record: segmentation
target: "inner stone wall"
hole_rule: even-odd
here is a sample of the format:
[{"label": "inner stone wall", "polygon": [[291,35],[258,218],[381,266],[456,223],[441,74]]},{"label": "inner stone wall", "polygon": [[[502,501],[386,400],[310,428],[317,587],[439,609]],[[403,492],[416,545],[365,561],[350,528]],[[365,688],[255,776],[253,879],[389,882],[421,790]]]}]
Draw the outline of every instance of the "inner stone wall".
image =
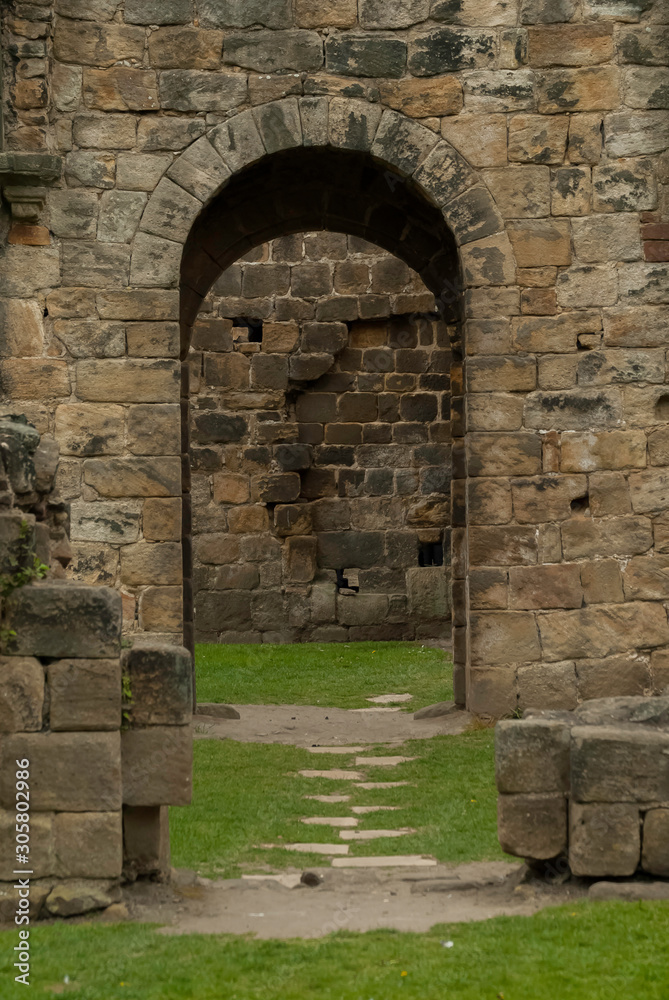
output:
[{"label": "inner stone wall", "polygon": [[195,619],[196,642],[329,641],[433,638],[450,636],[448,585],[450,574],[450,357],[448,328],[438,318],[433,296],[408,266],[365,241],[333,232],[286,237],[257,248],[223,274],[215,285],[194,328],[190,355]]}]

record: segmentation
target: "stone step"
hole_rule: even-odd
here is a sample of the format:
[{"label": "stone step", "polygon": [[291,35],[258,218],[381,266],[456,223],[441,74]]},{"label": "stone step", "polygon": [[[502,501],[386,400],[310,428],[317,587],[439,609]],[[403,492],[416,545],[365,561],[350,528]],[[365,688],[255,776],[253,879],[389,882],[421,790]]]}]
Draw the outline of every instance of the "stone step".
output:
[{"label": "stone step", "polygon": [[302,818],[301,822],[308,825],[317,825],[339,827],[356,827],[360,821],[353,817],[310,817],[308,818]]},{"label": "stone step", "polygon": [[407,693],[405,694],[390,694],[367,698],[366,699],[368,702],[380,705],[384,705],[404,703],[413,700],[413,695]]},{"label": "stone step", "polygon": [[381,805],[376,805],[374,806],[352,806],[351,811],[357,814],[361,815],[383,811],[397,811],[404,807]]},{"label": "stone step", "polygon": [[341,795],[334,794],[330,795],[307,795],[303,796],[303,799],[317,801],[323,803],[330,803],[334,804],[348,802],[352,796],[348,795]]},{"label": "stone step", "polygon": [[355,766],[396,766],[402,763],[413,761],[418,758],[413,757],[397,756],[389,756],[385,757],[356,757]]},{"label": "stone step", "polygon": [[310,747],[306,748],[311,754],[334,754],[338,755],[357,754],[364,752],[366,748],[363,746],[356,746],[346,747],[333,746],[329,747]]},{"label": "stone step", "polygon": [[371,868],[394,867],[413,867],[417,868],[432,867],[438,864],[437,860],[428,856],[412,855],[405,856],[397,855],[391,856],[349,857],[345,858],[335,857],[331,863],[331,867],[346,868]]},{"label": "stone step", "polygon": [[376,707],[363,708],[348,710],[355,713],[361,713],[365,712],[370,713],[396,713],[402,711],[401,707],[382,707],[374,706]]},{"label": "stone step", "polygon": [[341,839],[349,841],[367,841],[375,839],[390,838],[396,838],[418,832],[412,828],[404,828],[396,830],[342,830],[339,835]]},{"label": "stone step", "polygon": [[329,855],[344,855],[348,854],[349,846],[345,844],[302,843],[292,843],[294,844],[276,845],[272,845],[276,847],[281,847],[287,850],[302,853],[311,853]]},{"label": "stone step", "polygon": [[395,782],[357,782],[356,787],[364,790],[387,789],[411,785],[413,783],[406,781],[399,781]]},{"label": "stone step", "polygon": [[307,769],[298,771],[300,776],[311,778],[322,778],[334,780],[345,780],[360,781],[364,777],[362,773],[354,771],[334,769],[330,770],[311,770]]}]

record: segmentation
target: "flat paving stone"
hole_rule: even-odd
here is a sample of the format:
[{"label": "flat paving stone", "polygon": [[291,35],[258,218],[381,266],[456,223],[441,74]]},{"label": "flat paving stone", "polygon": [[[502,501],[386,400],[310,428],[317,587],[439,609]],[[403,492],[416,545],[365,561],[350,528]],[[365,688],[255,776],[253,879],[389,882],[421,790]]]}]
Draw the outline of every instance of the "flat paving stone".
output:
[{"label": "flat paving stone", "polygon": [[385,757],[356,757],[355,766],[396,766],[402,763],[413,761],[418,758],[413,757],[397,756],[389,756]]},{"label": "flat paving stone", "polygon": [[362,815],[383,811],[397,811],[404,807],[381,805],[375,805],[373,806],[353,806],[351,811],[357,814]]},{"label": "flat paving stone", "polygon": [[275,882],[287,888],[292,889],[300,885],[301,879],[301,874],[286,873],[284,874],[268,874],[242,875],[243,880],[255,882],[267,882],[265,881]]},{"label": "flat paving stone", "polygon": [[365,708],[349,710],[350,712],[357,713],[398,713],[403,710],[399,707],[374,707],[370,708]]},{"label": "flat paving stone", "polygon": [[309,817],[307,818],[302,818],[301,822],[308,825],[314,825],[340,827],[356,827],[360,821],[353,817]]},{"label": "flat paving stone", "polygon": [[322,778],[334,780],[347,780],[360,781],[364,777],[362,773],[355,771],[341,770],[337,769],[327,770],[311,770],[307,769],[298,771],[300,776],[311,778]]},{"label": "flat paving stone", "polygon": [[364,746],[358,746],[344,747],[334,746],[332,747],[308,747],[307,751],[313,754],[332,754],[341,755],[361,753],[366,749]]},{"label": "flat paving stone", "polygon": [[347,795],[341,795],[333,794],[331,795],[309,795],[303,796],[304,799],[316,801],[323,803],[332,803],[334,804],[346,802],[350,800],[351,796]]},{"label": "flat paving stone", "polygon": [[303,853],[311,853],[329,855],[343,855],[347,854],[349,850],[349,846],[345,844],[299,843],[297,844],[272,845],[276,847],[281,847],[287,850]]},{"label": "flat paving stone", "polygon": [[388,789],[410,785],[411,783],[407,781],[400,781],[396,782],[360,782],[356,784],[356,787],[366,790],[384,789]]},{"label": "flat paving stone", "polygon": [[404,703],[413,700],[413,695],[407,693],[405,694],[389,694],[368,698],[365,699],[369,702],[381,705],[397,703]]},{"label": "flat paving stone", "polygon": [[334,858],[331,863],[332,867],[363,868],[402,867],[432,867],[438,864],[437,860],[430,857],[414,855],[398,856],[381,856]]},{"label": "flat paving stone", "polygon": [[352,841],[366,841],[385,838],[396,838],[418,832],[412,828],[404,828],[396,830],[342,830],[339,835],[341,839]]}]

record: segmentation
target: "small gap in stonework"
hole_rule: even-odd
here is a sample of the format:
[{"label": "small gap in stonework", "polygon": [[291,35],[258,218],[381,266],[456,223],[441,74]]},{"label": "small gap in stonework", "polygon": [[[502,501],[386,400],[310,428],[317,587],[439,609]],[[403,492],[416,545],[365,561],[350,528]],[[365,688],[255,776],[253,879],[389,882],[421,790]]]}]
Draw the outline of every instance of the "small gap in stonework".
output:
[{"label": "small gap in stonework", "polygon": [[443,552],[443,543],[421,543],[419,547],[418,558],[418,563],[420,567],[437,566],[443,566],[444,553]]},{"label": "small gap in stonework", "polygon": [[336,569],[337,582],[337,586],[339,593],[358,593],[360,589],[359,582],[359,571],[356,570]]},{"label": "small gap in stonework", "polygon": [[233,327],[246,327],[248,331],[248,343],[262,343],[263,325],[262,319],[243,317],[239,317],[232,320]]},{"label": "small gap in stonework", "polygon": [[664,394],[657,399],[655,406],[655,410],[656,416],[663,420],[669,420],[669,394]]},{"label": "small gap in stonework", "polygon": [[582,496],[572,499],[570,506],[573,513],[577,513],[584,514],[589,511],[590,505],[589,494],[587,493]]}]

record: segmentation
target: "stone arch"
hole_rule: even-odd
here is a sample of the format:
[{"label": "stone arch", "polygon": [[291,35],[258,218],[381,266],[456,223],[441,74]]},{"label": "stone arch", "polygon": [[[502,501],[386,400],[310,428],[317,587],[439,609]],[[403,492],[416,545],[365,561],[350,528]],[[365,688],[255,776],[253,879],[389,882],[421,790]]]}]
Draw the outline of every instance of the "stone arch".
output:
[{"label": "stone arch", "polygon": [[[313,229],[346,231],[382,246],[415,269],[435,296],[446,320],[459,325],[464,291],[469,287],[507,285],[515,282],[515,259],[503,220],[486,185],[454,147],[420,122],[378,104],[337,97],[303,97],[278,100],[238,114],[193,143],[171,165],[147,202],[132,248],[130,284],[136,287],[180,287],[181,359],[185,363],[192,326],[205,294],[222,271],[256,245],[277,236]],[[463,366],[465,351],[459,329],[453,344],[453,605],[456,701],[464,705],[467,695],[467,538]],[[192,553],[188,421],[188,371],[184,363],[182,385],[182,462],[184,485],[184,631],[186,645],[193,645]],[[358,183],[360,199],[342,208],[337,198]],[[305,187],[300,173],[308,165],[313,179]],[[264,186],[273,172],[275,182],[263,199]],[[328,182],[335,186],[332,198],[328,197]]]}]

